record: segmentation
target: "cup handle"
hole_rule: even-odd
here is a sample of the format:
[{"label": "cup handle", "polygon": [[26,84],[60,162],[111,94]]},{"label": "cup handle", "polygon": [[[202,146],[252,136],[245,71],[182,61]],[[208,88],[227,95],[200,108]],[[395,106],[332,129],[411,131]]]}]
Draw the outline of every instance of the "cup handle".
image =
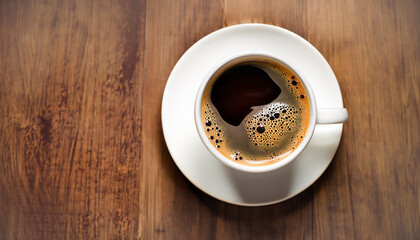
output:
[{"label": "cup handle", "polygon": [[317,116],[316,123],[319,124],[329,124],[340,123],[345,122],[348,118],[348,113],[346,109],[344,108],[319,108],[321,109],[317,109]]}]

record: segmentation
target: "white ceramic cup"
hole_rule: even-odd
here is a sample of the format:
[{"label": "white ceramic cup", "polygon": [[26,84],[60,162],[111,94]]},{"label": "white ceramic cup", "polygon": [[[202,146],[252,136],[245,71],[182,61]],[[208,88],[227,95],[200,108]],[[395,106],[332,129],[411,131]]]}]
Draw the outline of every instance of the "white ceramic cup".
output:
[{"label": "white ceramic cup", "polygon": [[[331,108],[327,109],[321,108],[317,108],[316,101],[314,93],[306,76],[299,70],[299,66],[295,66],[280,58],[271,54],[263,52],[240,52],[229,57],[215,64],[204,77],[197,93],[195,104],[195,122],[198,133],[202,141],[208,150],[219,160],[228,167],[242,171],[252,173],[260,173],[272,171],[282,167],[286,165],[298,157],[306,147],[312,138],[316,124],[332,124],[346,122],[348,115],[346,108]],[[210,142],[206,135],[205,130],[206,129],[201,118],[201,104],[204,92],[206,88],[215,75],[224,71],[232,66],[245,61],[264,61],[264,58],[278,63],[286,67],[296,75],[304,87],[308,98],[310,110],[310,117],[307,131],[302,141],[294,151],[290,155],[283,159],[270,165],[254,166],[243,165],[235,162],[222,155]]]}]

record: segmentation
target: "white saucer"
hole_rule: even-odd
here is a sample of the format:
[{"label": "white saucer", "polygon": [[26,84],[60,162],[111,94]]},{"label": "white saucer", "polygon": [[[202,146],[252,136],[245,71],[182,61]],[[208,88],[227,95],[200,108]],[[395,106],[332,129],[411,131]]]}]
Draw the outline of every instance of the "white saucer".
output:
[{"label": "white saucer", "polygon": [[296,159],[281,169],[265,174],[248,174],[231,169],[225,166],[210,153],[201,142],[194,123],[194,102],[197,91],[204,76],[215,63],[237,52],[245,50],[252,51],[268,51],[301,66],[304,73],[310,82],[315,94],[318,108],[338,108],[343,107],[341,92],[334,73],[325,59],[312,45],[299,36],[283,28],[262,24],[242,24],[225,28],[212,33],[195,43],[180,59],[174,68],[169,78],[164,92],[162,106],[162,122],[164,136],[171,156],[182,173],[198,188],[217,199],[233,204],[247,206],[259,206],[272,204],[283,201],[296,195],[308,187],[319,178],[331,161],[337,149],[342,132],[342,124],[317,125],[312,140],[302,154]]}]

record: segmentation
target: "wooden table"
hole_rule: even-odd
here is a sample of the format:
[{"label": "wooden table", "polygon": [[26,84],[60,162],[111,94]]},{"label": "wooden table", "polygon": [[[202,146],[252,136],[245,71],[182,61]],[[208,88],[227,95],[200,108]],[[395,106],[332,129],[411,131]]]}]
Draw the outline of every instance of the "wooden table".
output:
[{"label": "wooden table", "polygon": [[[391,1],[368,0],[332,1],[321,0],[277,1],[226,0],[142,1],[81,1],[15,1],[1,0],[0,8],[0,239],[418,239],[420,235],[420,119],[420,0]],[[230,205],[209,197],[189,183],[174,164],[163,139],[160,117],[161,100],[165,84],[175,63],[188,48],[202,37],[222,27],[247,22],[260,22],[284,27],[304,37],[322,53],[334,70],[340,84],[345,105],[349,111],[349,120],[345,124],[341,144],[331,165],[315,184],[294,198],[272,206],[252,208]]]}]

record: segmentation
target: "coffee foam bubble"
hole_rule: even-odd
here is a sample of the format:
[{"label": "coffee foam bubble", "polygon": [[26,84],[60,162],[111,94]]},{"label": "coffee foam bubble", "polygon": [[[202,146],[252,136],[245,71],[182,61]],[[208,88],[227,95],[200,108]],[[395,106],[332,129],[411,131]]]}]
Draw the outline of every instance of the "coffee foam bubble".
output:
[{"label": "coffee foam bubble", "polygon": [[203,126],[206,133],[206,135],[211,142],[214,147],[218,149],[220,149],[223,145],[223,150],[225,147],[225,138],[224,134],[225,132],[223,128],[219,123],[220,119],[216,116],[216,114],[210,106],[210,103],[206,103],[202,112],[202,114]]},{"label": "coffee foam bubble", "polygon": [[226,157],[232,160],[245,165],[268,165],[283,159],[292,153],[302,141],[308,128],[309,120],[309,103],[306,96],[306,93],[298,78],[293,73],[283,66],[269,62],[253,62],[251,63],[265,70],[270,76],[280,87],[282,91],[278,98],[271,103],[263,106],[258,106],[252,107],[252,112],[246,116],[239,126],[236,127],[225,123],[210,100],[209,94],[211,90],[211,85],[204,92],[201,110],[202,123],[207,137],[213,146]]},{"label": "coffee foam bubble", "polygon": [[[300,130],[299,125],[300,121],[299,116],[300,110],[293,106],[282,103],[273,103],[257,111],[252,115],[247,117],[244,123],[249,141],[257,148],[267,151],[273,150],[286,147],[296,142],[293,138],[295,135],[299,135]],[[290,143],[286,142],[289,138]],[[304,133],[301,133],[302,138]]]}]

